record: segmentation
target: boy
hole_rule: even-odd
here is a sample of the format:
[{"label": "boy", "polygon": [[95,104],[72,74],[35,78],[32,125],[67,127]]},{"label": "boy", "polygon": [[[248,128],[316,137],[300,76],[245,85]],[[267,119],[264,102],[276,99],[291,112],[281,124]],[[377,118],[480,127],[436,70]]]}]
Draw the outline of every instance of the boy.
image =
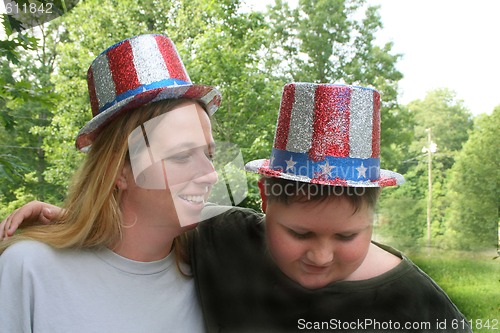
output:
[{"label": "boy", "polygon": [[246,169],[263,175],[259,182],[264,216],[245,209],[234,209],[198,226],[192,244],[192,264],[207,326],[210,332],[283,332],[310,330],[319,331],[383,332],[398,331],[441,332],[471,332],[466,319],[434,281],[396,250],[371,241],[373,216],[381,187],[398,185],[404,182],[402,175],[379,168],[380,106],[379,94],[375,90],[358,87],[322,84],[292,83],[284,88],[271,159],[248,162]]}]

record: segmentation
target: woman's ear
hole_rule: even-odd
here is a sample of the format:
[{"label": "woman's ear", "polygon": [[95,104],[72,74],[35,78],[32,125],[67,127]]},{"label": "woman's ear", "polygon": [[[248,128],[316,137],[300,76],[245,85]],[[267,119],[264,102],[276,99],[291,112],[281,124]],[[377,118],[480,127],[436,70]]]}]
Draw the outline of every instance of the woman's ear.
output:
[{"label": "woman's ear", "polygon": [[130,172],[130,167],[126,164],[125,164],[118,175],[115,181],[115,185],[117,189],[122,191],[127,189],[128,187],[127,177]]},{"label": "woman's ear", "polygon": [[267,208],[267,198],[265,188],[264,178],[260,178],[258,182],[258,185],[261,198],[262,201],[261,206],[263,212],[265,213]]}]

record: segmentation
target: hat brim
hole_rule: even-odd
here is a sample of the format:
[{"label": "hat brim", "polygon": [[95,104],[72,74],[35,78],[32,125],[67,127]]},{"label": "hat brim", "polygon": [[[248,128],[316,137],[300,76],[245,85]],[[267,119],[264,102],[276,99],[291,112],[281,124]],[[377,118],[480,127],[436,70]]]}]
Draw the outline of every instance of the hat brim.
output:
[{"label": "hat brim", "polygon": [[85,153],[90,147],[96,136],[100,133],[104,126],[110,122],[114,118],[124,112],[133,109],[155,102],[163,100],[184,98],[194,100],[200,103],[206,109],[209,116],[213,115],[220,105],[221,99],[221,93],[217,88],[210,86],[187,84],[189,85],[170,86],[150,90],[140,93],[118,102],[108,108],[91,119],[79,132],[76,139],[76,147]]},{"label": "hat brim", "polygon": [[380,169],[380,176],[377,180],[371,181],[356,181],[341,179],[333,179],[310,178],[306,176],[302,176],[271,169],[269,166],[269,159],[260,159],[258,160],[250,161],[245,166],[245,170],[249,172],[256,173],[266,176],[308,183],[312,183],[324,185],[356,187],[376,187],[397,186],[402,184],[405,182],[404,178],[401,174],[388,170]]}]

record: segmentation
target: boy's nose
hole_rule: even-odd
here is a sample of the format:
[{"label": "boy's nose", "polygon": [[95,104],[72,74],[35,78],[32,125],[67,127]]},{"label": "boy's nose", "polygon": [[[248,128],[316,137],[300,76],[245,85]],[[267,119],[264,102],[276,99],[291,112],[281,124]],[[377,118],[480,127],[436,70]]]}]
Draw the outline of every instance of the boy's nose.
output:
[{"label": "boy's nose", "polygon": [[333,261],[334,257],[334,249],[329,246],[328,246],[321,245],[316,247],[309,250],[306,255],[307,260],[312,264],[319,266],[325,266],[329,264]]}]

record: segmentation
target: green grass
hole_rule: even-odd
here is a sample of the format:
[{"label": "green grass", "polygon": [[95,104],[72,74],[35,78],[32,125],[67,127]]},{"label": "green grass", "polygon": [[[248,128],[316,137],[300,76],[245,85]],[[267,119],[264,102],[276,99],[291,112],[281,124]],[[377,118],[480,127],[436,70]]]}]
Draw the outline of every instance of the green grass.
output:
[{"label": "green grass", "polygon": [[[473,332],[500,332],[500,258],[493,260],[496,254],[493,250],[487,253],[475,253],[442,251],[433,249],[429,252],[415,253],[407,253],[408,257],[438,283],[467,318],[473,321]],[[496,323],[496,329],[481,327],[486,324],[488,319],[490,324]]]}]

